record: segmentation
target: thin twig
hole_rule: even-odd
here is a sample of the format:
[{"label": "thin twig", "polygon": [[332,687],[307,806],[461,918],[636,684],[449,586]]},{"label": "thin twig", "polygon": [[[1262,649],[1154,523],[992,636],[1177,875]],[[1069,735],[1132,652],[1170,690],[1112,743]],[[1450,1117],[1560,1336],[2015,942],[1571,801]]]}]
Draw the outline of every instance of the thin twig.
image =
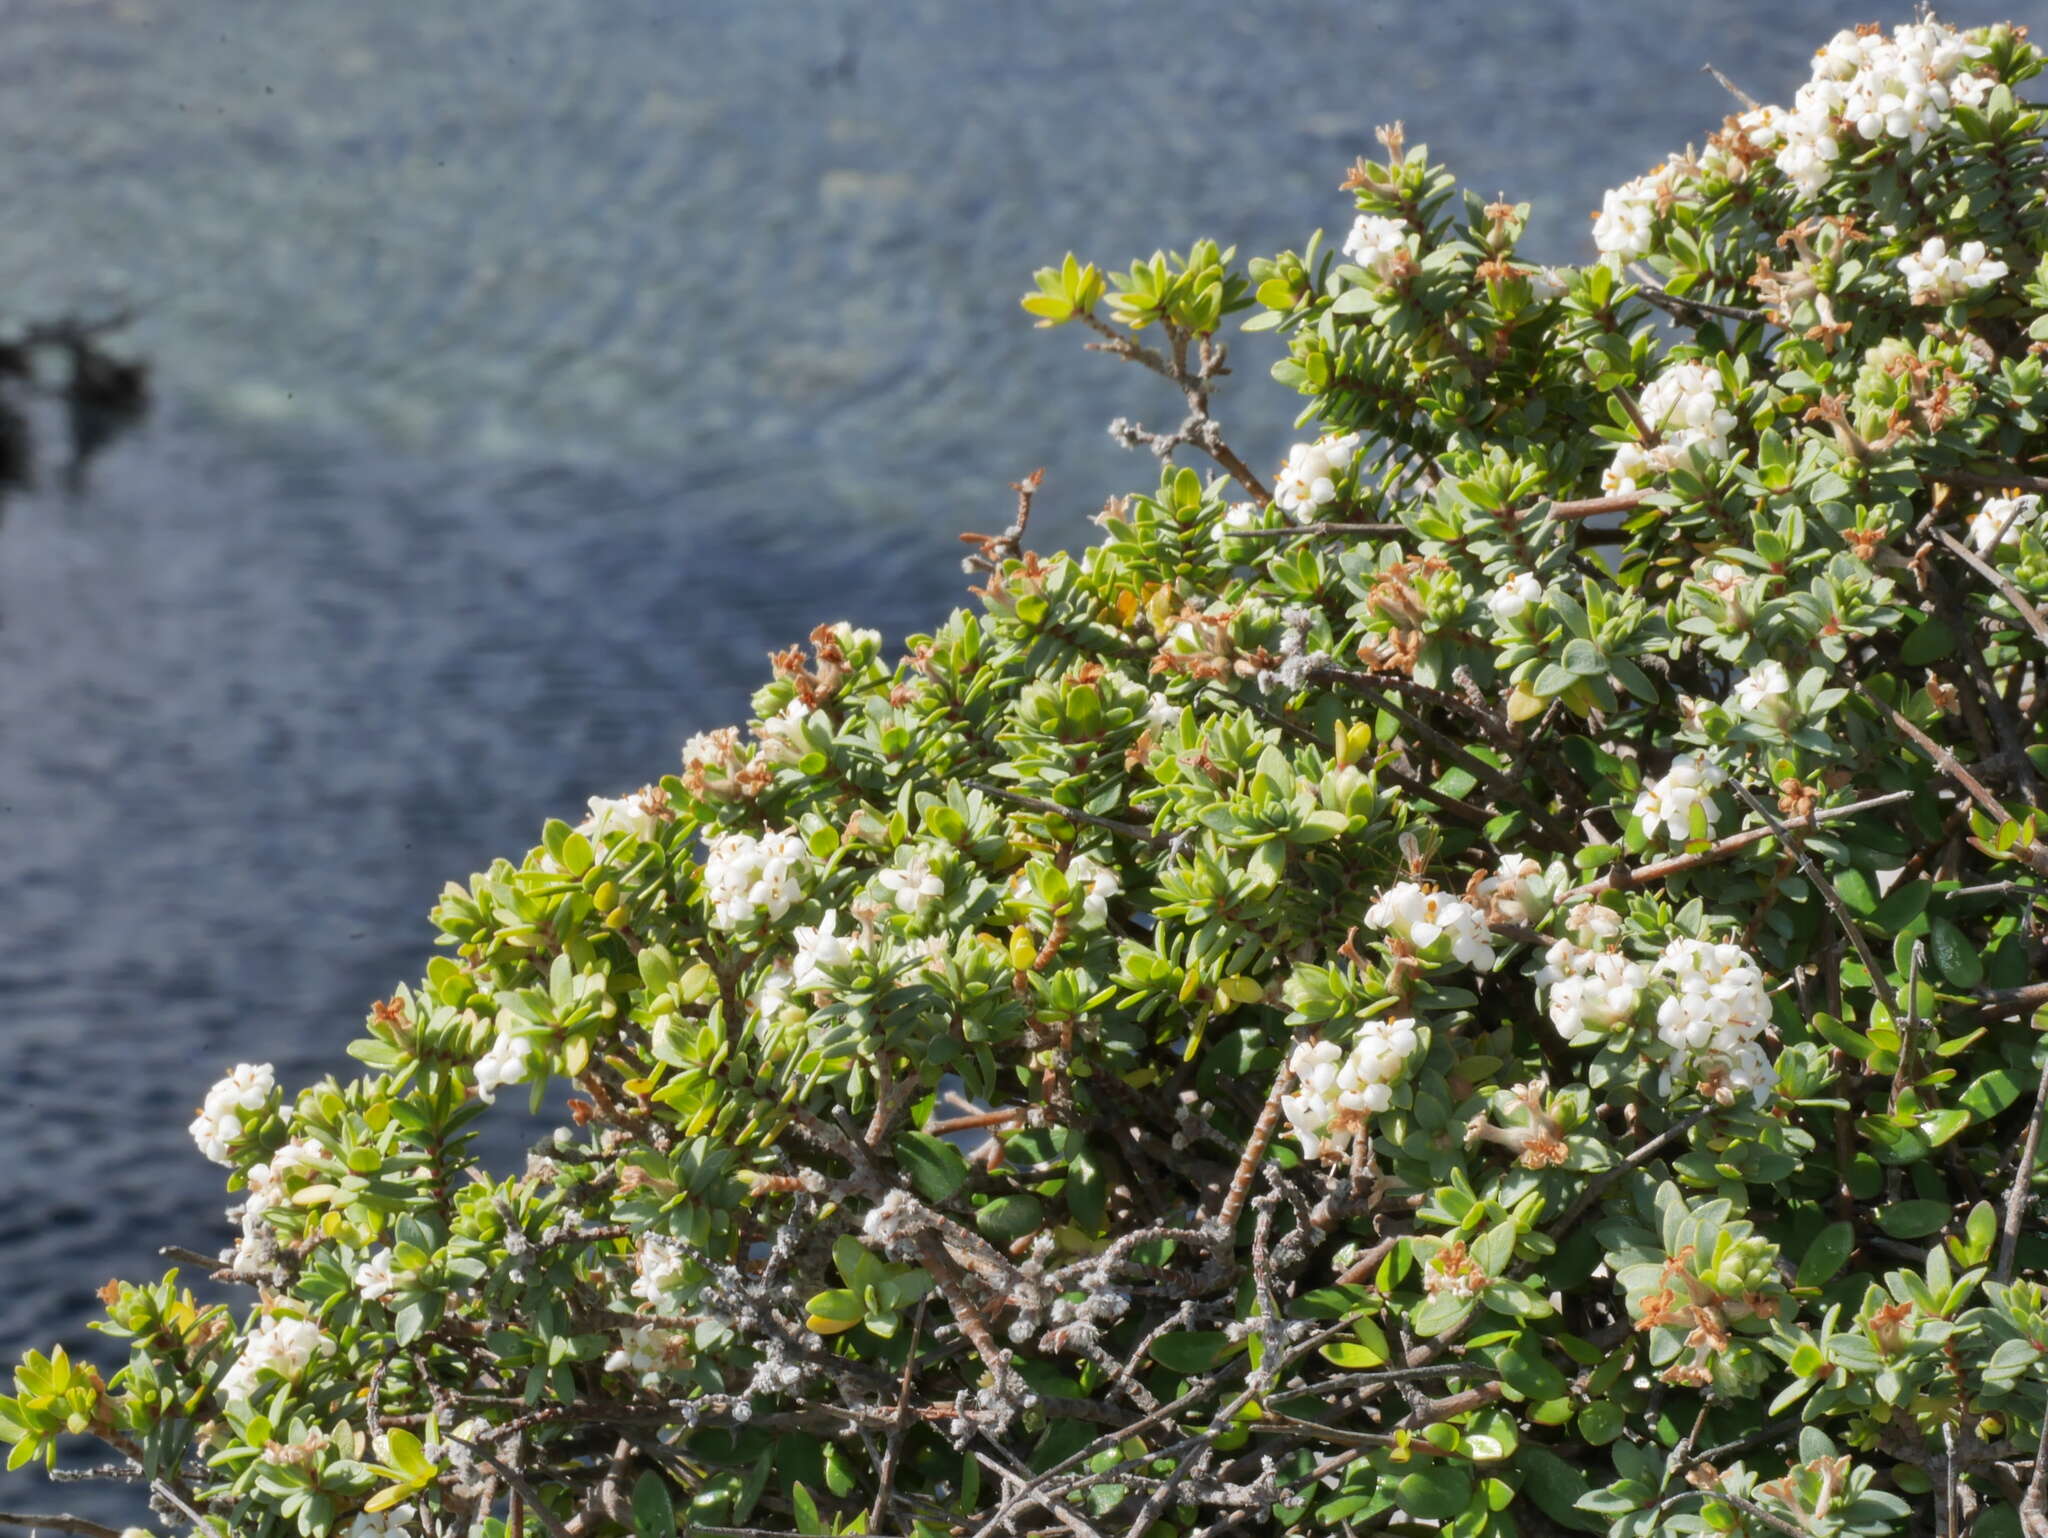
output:
[{"label": "thin twig", "polygon": [[0,1511],[0,1526],[12,1526],[53,1533],[79,1535],[83,1538],[121,1538],[121,1530],[82,1517],[65,1514],[28,1514]]},{"label": "thin twig", "polygon": [[[2042,1134],[2044,1117],[2048,1115],[2048,1062],[2045,1062],[2037,1090],[2033,1113],[2020,1154],[2018,1167],[2007,1197],[1996,1277],[2002,1282],[2011,1278],[2022,1221],[2031,1189]],[[2041,1476],[2037,1468],[2035,1479],[2038,1487]]]},{"label": "thin twig", "polygon": [[1797,859],[1802,870],[1820,893],[1861,959],[1871,979],[1895,1019],[1898,1014],[1898,1004],[1895,991],[1861,931],[1861,926],[1847,908],[1833,884],[1806,853],[1801,842],[1793,837],[1791,832],[1740,779],[1731,777],[1728,783],[1744,801],[1778,833],[1786,848]]},{"label": "thin twig", "polygon": [[1647,1162],[1710,1115],[1715,1107],[1703,1106],[1643,1144],[1618,1164],[1594,1176],[1587,1184],[1577,1199],[1550,1228],[1568,1229],[1621,1174]]},{"label": "thin twig", "polygon": [[971,780],[963,782],[969,788],[1042,813],[1057,815],[1074,822],[1099,827],[1122,836],[1161,846],[1170,841],[1168,836],[1139,824],[1098,816],[1042,798],[1011,790],[986,781]]}]

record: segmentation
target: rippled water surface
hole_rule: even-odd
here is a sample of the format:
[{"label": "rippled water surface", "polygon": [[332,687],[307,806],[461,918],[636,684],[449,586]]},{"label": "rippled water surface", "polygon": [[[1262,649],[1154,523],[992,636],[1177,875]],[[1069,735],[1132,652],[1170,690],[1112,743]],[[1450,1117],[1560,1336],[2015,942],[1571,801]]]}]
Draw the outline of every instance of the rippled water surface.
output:
[{"label": "rippled water surface", "polygon": [[[543,819],[666,770],[683,735],[738,715],[770,649],[835,616],[905,633],[958,601],[955,533],[1007,520],[1012,478],[1046,465],[1040,544],[1073,542],[1106,495],[1150,477],[1101,432],[1110,415],[1168,416],[1171,401],[1062,334],[1035,335],[1014,303],[1032,267],[1072,247],[1107,261],[1204,234],[1272,250],[1346,221],[1337,181],[1379,122],[1400,118],[1479,190],[1539,202],[1529,253],[1573,260],[1601,190],[1716,124],[1731,103],[1699,66],[1710,59],[1760,98],[1789,98],[1811,47],[1865,11],[1833,3],[1475,5],[1202,0],[706,4],[706,0],[387,0],[261,8],[219,0],[0,0],[0,306],[18,315],[131,303],[129,342],[156,362],[158,408],[100,460],[83,495],[17,498],[0,527],[0,1003],[0,1354],[83,1334],[98,1282],[153,1273],[159,1243],[221,1243],[220,1184],[183,1133],[191,1108],[223,1064],[269,1058],[287,1083],[338,1070],[368,1001],[419,971],[432,941],[424,916],[442,882],[525,846]],[[1278,458],[1296,406],[1261,379],[1270,351],[1248,338],[1224,416],[1255,463]],[[119,1500],[64,1491],[69,1508],[127,1519]]]}]

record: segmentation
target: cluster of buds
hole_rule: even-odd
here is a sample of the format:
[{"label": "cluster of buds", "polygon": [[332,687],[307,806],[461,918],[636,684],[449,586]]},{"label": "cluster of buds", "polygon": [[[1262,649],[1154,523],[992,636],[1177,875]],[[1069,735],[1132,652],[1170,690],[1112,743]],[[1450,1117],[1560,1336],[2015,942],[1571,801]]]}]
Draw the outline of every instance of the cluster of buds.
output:
[{"label": "cluster of buds", "polygon": [[1392,1088],[1421,1042],[1413,1019],[1380,1018],[1361,1022],[1349,1053],[1329,1039],[1302,1043],[1295,1048],[1288,1065],[1296,1083],[1292,1093],[1281,1096],[1281,1108],[1305,1156],[1311,1159],[1347,1157],[1371,1114],[1387,1110],[1392,1103]]},{"label": "cluster of buds", "polygon": [[1667,1093],[1674,1079],[1690,1080],[1703,1096],[1726,1105],[1745,1092],[1762,1105],[1776,1087],[1777,1075],[1759,1040],[1771,1017],[1770,1001],[1758,963],[1739,946],[1681,938],[1666,946],[1654,971],[1671,983],[1673,991],[1658,1005],[1657,1036],[1672,1052],[1661,1082]]},{"label": "cluster of buds", "polygon": [[810,857],[801,838],[793,828],[753,836],[737,832],[722,835],[711,844],[703,865],[705,889],[712,906],[712,922],[721,929],[739,929],[761,917],[771,922],[781,919],[803,895],[802,879],[810,872]]},{"label": "cluster of buds", "polygon": [[1338,497],[1340,484],[1348,475],[1361,440],[1357,432],[1338,435],[1328,435],[1312,443],[1294,445],[1275,482],[1274,499],[1281,509],[1300,520],[1312,518]]},{"label": "cluster of buds", "polygon": [[231,1146],[239,1141],[266,1105],[276,1086],[273,1065],[241,1063],[209,1089],[203,1104],[189,1130],[197,1146],[210,1161],[227,1166],[232,1163]]},{"label": "cluster of buds", "polygon": [[1534,980],[1547,991],[1547,1014],[1569,1045],[1583,1044],[1613,1034],[1627,1033],[1650,981],[1648,968],[1613,945],[1623,928],[1620,914],[1593,902],[1576,906],[1567,917],[1568,934],[1552,943]]}]

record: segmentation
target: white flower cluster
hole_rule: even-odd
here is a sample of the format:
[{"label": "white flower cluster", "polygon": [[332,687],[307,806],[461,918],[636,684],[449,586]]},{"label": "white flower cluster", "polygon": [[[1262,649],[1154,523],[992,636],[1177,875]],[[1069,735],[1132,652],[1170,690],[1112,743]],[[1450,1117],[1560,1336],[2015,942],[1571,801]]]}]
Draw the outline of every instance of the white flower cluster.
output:
[{"label": "white flower cluster", "polygon": [[1646,782],[1636,801],[1632,814],[1643,822],[1646,832],[1661,831],[1670,842],[1685,842],[1693,839],[1693,814],[1695,807],[1702,811],[1706,833],[1712,835],[1719,813],[1711,795],[1727,779],[1724,771],[1710,762],[1691,754],[1679,754],[1663,777]]},{"label": "white flower cluster", "polygon": [[1683,165],[1664,163],[1645,174],[1605,193],[1601,210],[1595,217],[1593,235],[1596,246],[1603,256],[1621,263],[1647,256],[1653,245],[1654,222],[1659,213],[1665,211],[1680,190]]},{"label": "white flower cluster", "polygon": [[1777,713],[1780,701],[1791,692],[1792,682],[1785,667],[1775,660],[1765,660],[1734,683],[1731,699],[1735,707],[1749,714],[1768,715]]},{"label": "white flower cluster", "polygon": [[1952,254],[1944,237],[1930,236],[1917,252],[1907,252],[1897,264],[1915,304],[1945,304],[1997,283],[2009,274],[2007,264],[1989,257],[1984,241],[1966,241]]},{"label": "white flower cluster", "polygon": [[524,1032],[501,1025],[500,1032],[489,1049],[474,1065],[473,1071],[479,1096],[485,1103],[493,1103],[498,1088],[525,1081],[533,1071],[537,1040]]},{"label": "white flower cluster", "polygon": [[1364,1129],[1366,1118],[1391,1106],[1391,1089],[1420,1042],[1413,1018],[1363,1020],[1348,1054],[1332,1040],[1305,1042],[1296,1047],[1288,1062],[1296,1081],[1293,1092],[1282,1096],[1280,1106],[1307,1159],[1348,1156],[1355,1136]]},{"label": "white flower cluster", "polygon": [[1758,1040],[1770,1019],[1770,1003],[1758,965],[1741,946],[1682,938],[1669,943],[1656,963],[1655,972],[1670,982],[1674,991],[1657,1008],[1657,1034],[1674,1053],[1661,1082],[1667,1092],[1674,1079],[1687,1079],[1725,1103],[1739,1092],[1748,1092],[1761,1105],[1777,1084],[1777,1074]]},{"label": "white flower cluster", "polygon": [[798,926],[795,931],[796,948],[788,987],[794,992],[813,993],[830,987],[824,968],[844,965],[865,950],[865,937],[858,931],[841,934],[836,932],[840,917],[838,910],[828,910],[817,926]]},{"label": "white flower cluster", "polygon": [[1326,436],[1311,444],[1297,444],[1291,448],[1287,462],[1275,481],[1274,499],[1283,510],[1298,517],[1310,517],[1337,497],[1337,479],[1348,472],[1361,440],[1357,433]]},{"label": "white flower cluster", "polygon": [[901,867],[881,870],[876,879],[895,906],[905,913],[915,915],[944,894],[944,880],[932,867],[930,857],[921,849],[912,852]]},{"label": "white flower cluster", "polygon": [[1811,77],[1796,95],[1791,111],[1783,117],[1776,165],[1804,196],[1812,196],[1825,185],[1849,135],[1866,142],[1902,141],[1916,151],[1941,127],[1952,105],[1980,106],[1993,83],[1990,77],[1968,71],[1967,63],[1985,52],[1948,25],[1929,21],[1897,27],[1889,38],[1877,32],[1841,31],[1816,54]]},{"label": "white flower cluster", "polygon": [[[1545,954],[1545,964],[1536,975],[1536,983],[1548,989],[1547,1013],[1568,1044],[1578,1045],[1628,1028],[1650,980],[1648,969],[1619,950],[1590,948],[1565,937],[1554,942]],[[1598,910],[1615,921],[1604,937],[1618,931],[1620,917],[1603,908]]]},{"label": "white flower cluster", "polygon": [[287,1380],[295,1380],[316,1355],[332,1354],[334,1344],[314,1321],[290,1315],[269,1315],[256,1324],[237,1359],[221,1377],[216,1391],[223,1401],[251,1397],[261,1373],[268,1370]]},{"label": "white flower cluster", "polygon": [[2041,497],[2035,493],[2004,497],[1987,498],[1969,518],[1968,531],[1970,542],[1980,554],[1988,554],[1999,546],[2019,543],[2021,528],[2037,519],[2041,508]]},{"label": "white flower cluster", "polygon": [[593,843],[598,843],[611,833],[624,832],[639,840],[650,840],[656,837],[662,824],[670,815],[667,794],[657,786],[648,785],[623,797],[614,799],[595,796],[588,798],[588,815],[574,830]]},{"label": "white flower cluster", "polygon": [[1082,911],[1083,921],[1094,928],[1107,923],[1108,900],[1122,891],[1120,879],[1114,870],[1099,863],[1086,854],[1076,854],[1069,861],[1065,873],[1070,883],[1076,887],[1085,888]]},{"label": "white flower cluster", "polygon": [[803,895],[802,878],[810,872],[810,856],[794,828],[754,836],[738,832],[723,834],[710,845],[703,867],[706,892],[712,904],[714,926],[738,930],[759,917],[778,921]]},{"label": "white flower cluster", "polygon": [[275,1087],[274,1068],[269,1064],[241,1063],[209,1089],[203,1105],[189,1129],[196,1144],[208,1159],[224,1166],[232,1163],[230,1148],[241,1137],[253,1112],[261,1111]]},{"label": "white flower cluster", "polygon": [[1367,911],[1366,923],[1406,941],[1423,959],[1434,962],[1455,961],[1483,972],[1492,969],[1496,959],[1484,911],[1466,901],[1412,882],[1402,882],[1384,891]]},{"label": "white flower cluster", "polygon": [[1533,606],[1541,601],[1544,593],[1543,585],[1533,574],[1522,572],[1502,580],[1486,597],[1486,606],[1497,623],[1505,627],[1513,627]]},{"label": "white flower cluster", "polygon": [[1725,459],[1730,453],[1729,436],[1739,423],[1729,406],[1719,370],[1696,358],[1672,365],[1644,388],[1639,406],[1644,421],[1659,437],[1654,446],[1629,441],[1618,445],[1602,484],[1611,495],[1637,491],[1646,480],[1678,466],[1694,448],[1712,459]]},{"label": "white flower cluster", "polygon": [[1354,263],[1371,274],[1375,281],[1384,286],[1390,284],[1413,266],[1408,247],[1409,227],[1403,220],[1379,215],[1359,214],[1343,245],[1344,254]]}]

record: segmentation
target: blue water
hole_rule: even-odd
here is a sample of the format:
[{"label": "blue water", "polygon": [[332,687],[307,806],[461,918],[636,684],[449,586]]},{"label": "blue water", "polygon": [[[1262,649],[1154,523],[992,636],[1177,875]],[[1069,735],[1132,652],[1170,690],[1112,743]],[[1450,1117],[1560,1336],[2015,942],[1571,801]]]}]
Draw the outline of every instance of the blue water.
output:
[{"label": "blue water", "polygon": [[[1102,432],[1110,416],[1174,413],[1157,383],[1032,329],[1015,302],[1033,267],[1072,248],[1107,262],[1205,234],[1267,251],[1348,222],[1338,180],[1380,122],[1400,118],[1481,192],[1537,201],[1529,255],[1577,259],[1601,191],[1717,125],[1731,102],[1699,66],[1710,60],[1763,99],[1789,99],[1813,47],[1867,8],[1748,0],[1523,6],[1208,0],[704,4],[704,0],[452,0],[258,8],[223,0],[0,0],[0,306],[22,316],[132,304],[125,344],[155,360],[158,406],[96,463],[86,492],[17,498],[0,527],[0,1044],[0,1352],[86,1337],[92,1290],[110,1274],[152,1275],[158,1243],[220,1244],[222,1191],[183,1129],[207,1083],[235,1059],[272,1059],[288,1084],[337,1070],[368,1002],[421,969],[439,886],[529,842],[543,819],[671,768],[683,736],[739,715],[770,650],[837,616],[903,634],[961,599],[955,533],[1005,523],[1015,477],[1048,467],[1034,544],[1073,543],[1106,496],[1152,477]],[[1272,344],[1247,338],[1221,413],[1255,464],[1282,454],[1296,402],[1262,380]],[[42,1498],[117,1521],[141,1515],[117,1497],[69,1489]],[[32,1505],[40,1492],[0,1485],[0,1506]]]}]

